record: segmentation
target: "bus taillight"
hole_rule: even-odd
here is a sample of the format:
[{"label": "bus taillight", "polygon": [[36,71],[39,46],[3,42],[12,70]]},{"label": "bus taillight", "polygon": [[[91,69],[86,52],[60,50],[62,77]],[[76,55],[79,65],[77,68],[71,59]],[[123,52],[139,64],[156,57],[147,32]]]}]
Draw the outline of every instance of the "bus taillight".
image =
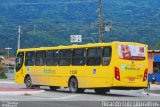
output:
[{"label": "bus taillight", "polygon": [[148,80],[147,79],[148,73],[148,69],[145,69],[143,80],[144,81]]},{"label": "bus taillight", "polygon": [[120,81],[120,75],[119,68],[115,67],[115,78]]}]

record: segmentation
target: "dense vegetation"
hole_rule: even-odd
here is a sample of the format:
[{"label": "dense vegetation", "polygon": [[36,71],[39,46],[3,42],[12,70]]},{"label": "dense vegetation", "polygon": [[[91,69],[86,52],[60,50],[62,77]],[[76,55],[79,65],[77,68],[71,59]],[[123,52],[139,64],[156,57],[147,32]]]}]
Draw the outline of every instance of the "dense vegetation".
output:
[{"label": "dense vegetation", "polygon": [[[66,45],[70,44],[70,35],[75,34],[82,34],[83,38],[90,37],[94,38],[97,42],[98,34],[98,30],[97,26],[98,22],[97,3],[98,0],[0,0],[0,44],[0,48],[3,49],[9,46],[13,48],[12,51],[15,52],[17,48],[18,26],[22,26],[21,48],[32,47],[49,46],[62,45]],[[159,41],[160,35],[160,0],[103,0],[104,24],[111,21],[112,27],[111,31],[108,35],[105,31],[103,36],[104,42],[113,41],[133,41],[140,42],[148,44],[150,49],[160,49],[160,45]],[[84,39],[82,43],[93,42],[88,39]]]}]

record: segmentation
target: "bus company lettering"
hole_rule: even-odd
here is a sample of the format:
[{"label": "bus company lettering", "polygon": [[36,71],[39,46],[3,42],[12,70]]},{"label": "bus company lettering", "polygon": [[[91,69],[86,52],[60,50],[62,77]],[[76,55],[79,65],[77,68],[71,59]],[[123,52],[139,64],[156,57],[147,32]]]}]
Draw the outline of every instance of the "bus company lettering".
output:
[{"label": "bus company lettering", "polygon": [[55,74],[55,70],[48,69],[44,68],[43,72],[46,74]]},{"label": "bus company lettering", "polygon": [[131,65],[123,64],[121,66],[122,71],[123,70],[140,70],[141,67],[139,66],[136,67],[135,65],[135,67]]}]

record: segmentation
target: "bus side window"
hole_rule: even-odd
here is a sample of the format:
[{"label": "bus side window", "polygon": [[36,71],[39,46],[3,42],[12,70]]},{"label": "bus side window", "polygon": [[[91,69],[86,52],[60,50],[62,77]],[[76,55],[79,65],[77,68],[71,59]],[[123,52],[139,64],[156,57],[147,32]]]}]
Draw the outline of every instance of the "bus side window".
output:
[{"label": "bus side window", "polygon": [[110,64],[111,58],[111,47],[104,47],[103,50],[103,56],[102,60],[103,66],[106,66]]},{"label": "bus side window", "polygon": [[35,65],[40,66],[41,66],[45,65],[46,61],[46,52],[44,51],[37,51],[36,54],[36,61]]},{"label": "bus side window", "polygon": [[71,64],[71,60],[72,52],[71,50],[60,50],[59,53],[59,65],[62,66],[69,66]]},{"label": "bus side window", "polygon": [[101,63],[102,49],[100,48],[90,48],[88,49],[87,58],[87,65],[91,65],[89,66],[96,65],[100,65]]},{"label": "bus side window", "polygon": [[49,66],[57,66],[58,64],[58,57],[59,51],[57,50],[51,50],[47,51],[46,61],[46,65]]},{"label": "bus side window", "polygon": [[73,52],[72,61],[72,65],[85,65],[86,49],[74,49]]},{"label": "bus side window", "polygon": [[34,66],[35,62],[35,52],[33,51],[31,52],[26,52],[26,56],[25,65],[28,66]]}]

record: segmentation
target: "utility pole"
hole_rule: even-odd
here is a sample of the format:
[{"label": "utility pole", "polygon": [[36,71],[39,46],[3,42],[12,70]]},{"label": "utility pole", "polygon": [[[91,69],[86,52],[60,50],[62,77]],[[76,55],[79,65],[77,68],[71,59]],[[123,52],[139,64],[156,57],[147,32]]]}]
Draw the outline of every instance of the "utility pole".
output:
[{"label": "utility pole", "polygon": [[34,24],[34,31],[36,31],[36,24]]},{"label": "utility pole", "polygon": [[103,17],[102,4],[102,0],[98,0],[98,12],[99,18],[98,22],[99,34],[99,42],[103,42]]},{"label": "utility pole", "polygon": [[19,26],[18,29],[18,43],[17,41],[18,45],[17,49],[20,49],[21,35],[21,26]]},{"label": "utility pole", "polygon": [[10,51],[9,50],[13,49],[8,46],[8,47],[4,49],[8,50],[7,53],[7,59],[9,59]]}]

